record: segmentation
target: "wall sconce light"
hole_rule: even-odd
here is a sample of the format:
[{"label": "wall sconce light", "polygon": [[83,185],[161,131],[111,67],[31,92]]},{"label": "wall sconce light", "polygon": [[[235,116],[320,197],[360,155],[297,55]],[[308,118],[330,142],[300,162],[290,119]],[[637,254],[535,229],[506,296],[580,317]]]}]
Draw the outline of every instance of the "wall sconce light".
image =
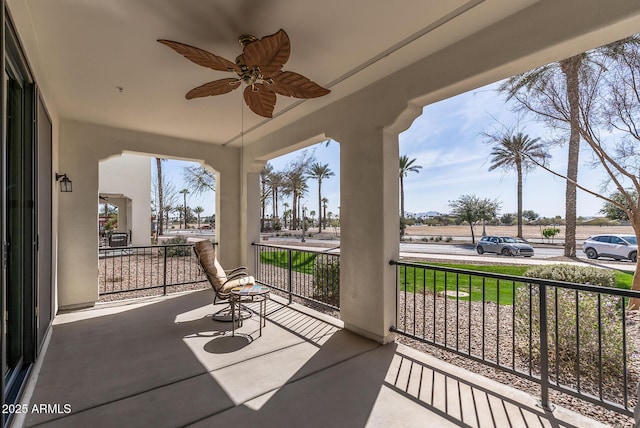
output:
[{"label": "wall sconce light", "polygon": [[60,184],[60,191],[63,192],[72,192],[72,181],[68,178],[66,174],[60,174],[56,173],[56,181],[61,183]]}]

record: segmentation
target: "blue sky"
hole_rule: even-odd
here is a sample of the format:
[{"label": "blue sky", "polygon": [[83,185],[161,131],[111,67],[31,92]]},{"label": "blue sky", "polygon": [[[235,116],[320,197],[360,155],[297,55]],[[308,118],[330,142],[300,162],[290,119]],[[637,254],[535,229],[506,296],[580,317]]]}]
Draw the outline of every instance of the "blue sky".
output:
[{"label": "blue sky", "polygon": [[[474,194],[483,198],[499,199],[502,203],[501,213],[516,212],[516,173],[499,170],[488,172],[491,146],[484,143],[483,132],[491,132],[497,121],[512,127],[516,122],[516,115],[507,108],[503,96],[496,91],[497,84],[492,84],[425,107],[421,116],[415,120],[411,127],[400,135],[400,153],[416,159],[415,164],[423,166],[418,174],[412,173],[405,179],[405,207],[408,212],[421,212],[430,211],[449,212],[448,202],[466,194]],[[524,180],[523,191],[524,196],[523,209],[532,209],[543,217],[564,216],[565,181],[540,168],[528,173]],[[329,165],[335,176],[323,181],[323,196],[329,199],[328,210],[338,214],[340,170],[339,143],[333,142],[327,146],[320,144],[304,149],[313,152],[318,162]],[[583,142],[580,156],[579,183],[595,191],[599,191],[606,176],[602,169],[593,169],[588,165],[592,159],[590,149]],[[596,216],[604,203],[593,196],[578,190],[577,212],[579,216]],[[551,135],[546,127],[529,117],[520,119],[520,129],[531,137],[549,141]],[[180,161],[165,162],[164,170],[179,190],[182,186],[182,170],[190,162]],[[566,147],[551,147],[550,168],[561,173],[566,173]],[[210,215],[214,209],[214,195],[210,193],[200,197],[188,196],[187,204],[192,207],[200,205],[205,208],[204,215]],[[309,180],[309,192],[305,198],[307,209],[317,211],[317,182]],[[270,160],[276,170],[282,170],[301,153],[295,152]]]}]

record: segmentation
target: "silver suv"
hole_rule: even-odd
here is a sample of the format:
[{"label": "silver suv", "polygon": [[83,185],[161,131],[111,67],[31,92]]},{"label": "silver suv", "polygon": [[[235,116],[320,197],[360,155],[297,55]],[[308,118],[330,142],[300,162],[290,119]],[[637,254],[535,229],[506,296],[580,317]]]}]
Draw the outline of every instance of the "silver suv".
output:
[{"label": "silver suv", "polygon": [[589,259],[597,259],[600,257],[606,257],[616,259],[614,260],[628,259],[633,262],[637,262],[637,254],[638,248],[636,236],[632,235],[625,235],[609,234],[607,235],[598,235],[590,237],[584,241],[582,249]]},{"label": "silver suv", "polygon": [[476,246],[476,250],[478,254],[489,253],[493,253],[500,254],[504,256],[517,256],[532,257],[534,254],[534,250],[529,244],[519,241],[515,238],[511,237],[487,236],[483,236]]}]

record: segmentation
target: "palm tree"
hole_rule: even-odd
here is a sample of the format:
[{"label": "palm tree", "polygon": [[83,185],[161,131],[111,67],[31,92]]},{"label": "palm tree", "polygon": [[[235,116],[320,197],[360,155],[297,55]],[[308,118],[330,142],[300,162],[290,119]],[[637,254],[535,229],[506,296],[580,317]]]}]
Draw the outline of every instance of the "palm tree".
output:
[{"label": "palm tree", "polygon": [[268,163],[263,168],[260,173],[260,191],[261,189],[260,198],[261,207],[260,230],[264,232],[264,227],[266,204],[267,200],[270,195],[270,187],[268,184],[268,178],[273,170],[273,166]]},{"label": "palm tree", "polygon": [[580,98],[581,76],[589,73],[589,67],[593,65],[587,53],[582,53],[555,63],[549,64],[512,77],[500,86],[500,90],[508,94],[508,99],[515,99],[526,109],[539,115],[543,120],[558,123],[569,124],[568,155],[567,165],[565,203],[565,217],[566,223],[564,256],[569,257],[576,257],[576,181],[577,183],[580,143]]},{"label": "palm tree", "polygon": [[165,225],[166,225],[168,229],[169,226],[169,220],[170,213],[174,210],[173,206],[169,205],[166,205],[162,208],[164,208],[165,221]]},{"label": "palm tree", "polygon": [[[416,158],[409,160],[408,155],[401,155],[399,159],[399,181],[400,185],[401,207],[401,218],[403,222],[405,216],[404,201],[404,184],[403,179],[407,176],[409,172],[413,172],[418,173],[422,166],[414,165]],[[401,235],[405,234],[404,233],[404,225],[401,229]]]},{"label": "palm tree", "polygon": [[298,226],[299,212],[298,214],[299,206],[299,202],[302,194],[307,190],[303,188],[306,186],[306,180],[303,169],[298,168],[294,168],[287,171],[285,178],[286,180],[284,193],[287,194],[292,195],[292,217],[290,229],[296,229]]},{"label": "palm tree", "polygon": [[532,139],[527,135],[519,132],[514,134],[495,135],[490,137],[491,141],[495,144],[490,155],[491,164],[488,171],[490,171],[500,168],[508,171],[515,169],[517,176],[517,236],[522,238],[522,189],[523,173],[533,169],[539,164],[543,164],[550,156],[546,148],[544,143],[541,143],[539,138]]},{"label": "palm tree", "polygon": [[[178,213],[179,217],[179,224],[178,229],[181,229],[182,227],[182,222],[183,218],[184,208],[183,206],[176,206],[174,209],[174,211]],[[186,225],[186,222],[185,223]]]},{"label": "palm tree", "polygon": [[310,210],[309,215],[311,218],[311,226],[312,228],[315,223],[315,219],[316,211],[312,210]]},{"label": "palm tree", "polygon": [[187,212],[188,214],[187,208],[186,197],[188,193],[190,193],[188,189],[185,188],[178,192],[182,194],[183,194],[184,202],[183,210],[185,222],[184,223],[185,229],[187,229]]},{"label": "palm tree", "polygon": [[198,206],[193,209],[194,213],[196,213],[197,217],[197,225],[198,229],[200,229],[201,221],[201,214],[204,210],[205,209],[201,206]]},{"label": "palm tree", "polygon": [[327,226],[327,216],[328,198],[324,197],[323,199],[322,197],[322,207],[323,209],[322,214],[323,212],[322,219],[325,229]]},{"label": "palm tree", "polygon": [[163,190],[162,167],[162,161],[166,161],[166,159],[156,158],[157,178],[158,205],[158,235],[163,235],[164,228],[163,219],[163,213],[164,209],[163,202]]},{"label": "palm tree", "polygon": [[638,45],[638,37],[632,36],[584,53],[579,54],[563,60],[534,69],[511,78],[501,85],[499,89],[507,94],[508,99],[515,99],[524,110],[532,112],[544,121],[560,129],[565,129],[569,125],[569,141],[566,181],[566,223],[564,255],[568,257],[576,257],[576,194],[581,133],[581,121],[592,110],[596,93],[589,88],[589,80],[606,68],[601,60],[605,57],[619,59],[623,56],[626,47]]},{"label": "palm tree", "polygon": [[[321,164],[316,162],[311,165],[309,171],[308,176],[313,179],[318,179],[318,209],[320,213],[322,209],[322,197],[321,188],[323,179],[327,179],[332,176],[334,176],[334,174],[330,169],[328,164]],[[320,222],[318,232],[321,233],[322,231],[322,225]]]},{"label": "palm tree", "polygon": [[272,207],[272,217],[277,221],[279,217],[278,207],[278,203],[279,191],[281,190],[283,183],[283,176],[282,172],[272,171],[267,178],[271,191]]},{"label": "palm tree", "polygon": [[289,204],[286,202],[283,203],[284,211],[283,215],[284,219],[284,228],[287,229],[287,224],[288,212]]}]

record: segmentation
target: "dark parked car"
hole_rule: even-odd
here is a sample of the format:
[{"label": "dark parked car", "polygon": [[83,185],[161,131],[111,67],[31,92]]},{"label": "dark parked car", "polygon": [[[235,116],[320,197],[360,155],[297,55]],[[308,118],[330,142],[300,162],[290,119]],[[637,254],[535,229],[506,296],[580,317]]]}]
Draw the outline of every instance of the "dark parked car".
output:
[{"label": "dark parked car", "polygon": [[590,237],[583,242],[583,251],[589,259],[596,259],[600,257],[608,257],[617,260],[628,259],[636,263],[638,247],[636,236],[632,235],[598,235]]},{"label": "dark parked car", "polygon": [[478,254],[489,253],[493,253],[500,254],[504,256],[517,256],[532,257],[534,254],[534,250],[532,246],[526,243],[519,241],[515,238],[511,237],[487,236],[483,236],[476,246],[476,250]]}]

